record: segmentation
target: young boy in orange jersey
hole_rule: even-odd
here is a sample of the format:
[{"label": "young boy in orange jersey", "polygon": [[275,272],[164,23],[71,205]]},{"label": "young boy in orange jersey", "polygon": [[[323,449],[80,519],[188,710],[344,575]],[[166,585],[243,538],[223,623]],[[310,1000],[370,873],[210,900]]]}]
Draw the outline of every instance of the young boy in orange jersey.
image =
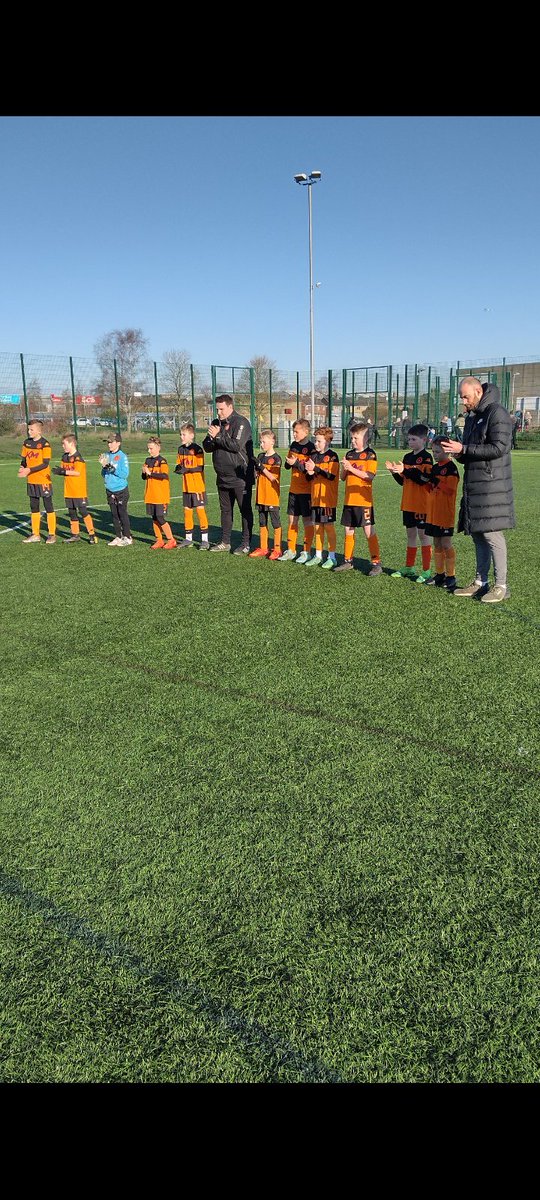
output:
[{"label": "young boy in orange jersey", "polygon": [[161,442],[159,437],[153,436],[148,439],[148,456],[145,460],[142,469],[142,477],[145,481],[145,490],[144,497],[147,515],[151,517],[156,540],[152,545],[151,549],[163,548],[168,550],[176,548],[176,542],[173,537],[171,527],[167,520],[167,514],[170,497],[169,469],[167,461],[161,454]]},{"label": "young boy in orange jersey", "polygon": [[435,566],[436,575],[425,582],[440,587],[445,587],[450,593],[456,590],[455,566],[456,554],[452,541],[454,531],[456,502],[459,479],[459,472],[454,462],[443,449],[441,444],[448,435],[444,434],[433,439],[432,450],[435,461],[431,474],[426,527],[426,533],[433,537]]},{"label": "young boy in orange jersey", "polygon": [[200,549],[210,550],[208,530],[209,524],[206,509],[206,490],[204,470],[204,450],[194,441],[195,429],[193,423],[185,422],[180,427],[181,444],[178,448],[175,471],[182,476],[185,537],[178,544],[178,548],[193,548],[194,510],[197,515],[201,532]]},{"label": "young boy in orange jersey", "polygon": [[353,569],[353,558],[355,534],[355,528],[363,528],[368,544],[372,565],[368,575],[374,576],[382,574],[379,543],[375,528],[372,487],[377,468],[377,455],[369,444],[370,428],[365,421],[356,421],[350,428],[352,449],[348,450],[341,463],[340,478],[345,481],[345,495],[341,524],[345,526],[344,562],[335,571],[344,571]]},{"label": "young boy in orange jersey", "polygon": [[69,544],[82,541],[79,531],[80,527],[79,516],[83,519],[88,535],[89,544],[97,544],[98,540],[95,531],[92,517],[88,511],[88,496],[86,463],[78,449],[76,436],[72,434],[65,434],[62,439],[62,445],[63,453],[60,465],[52,468],[52,473],[64,478],[64,496],[70,522],[71,536],[66,539]]},{"label": "young boy in orange jersey", "polygon": [[280,557],[280,561],[291,561],[296,558],[299,521],[302,517],[304,529],[304,544],[303,551],[296,561],[306,563],[313,543],[314,529],[311,517],[311,481],[306,475],[306,463],[316,447],[310,436],[311,427],[306,419],[298,419],[292,424],[293,440],[284,464],[286,469],[291,471],[291,480],[287,504],[288,524],[288,547]]},{"label": "young boy in orange jersey", "polygon": [[[319,565],[327,569],[334,569],[336,565],[336,533],[335,526],[339,481],[339,457],[330,447],[333,437],[332,427],[321,427],[315,431],[315,450],[306,463],[306,473],[311,481],[311,516],[315,529],[315,554],[305,562],[306,567]],[[328,544],[328,552],[326,560],[322,560],[325,532]],[[297,562],[304,561],[301,554]]]},{"label": "young boy in orange jersey", "polygon": [[422,570],[418,576],[418,582],[427,582],[431,576],[432,541],[425,531],[433,457],[425,448],[429,430],[425,424],[417,423],[410,427],[407,436],[409,452],[405,454],[402,462],[386,461],[385,465],[402,489],[401,510],[403,514],[403,523],[407,532],[406,566],[392,573],[392,578],[405,577],[417,579],[415,567],[417,552],[417,537],[420,544],[422,560]]},{"label": "young boy in orange jersey", "polygon": [[[254,461],[256,480],[256,503],[259,514],[259,529],[260,543],[259,547],[250,552],[250,557],[267,557],[271,560],[278,560],[281,555],[281,540],[282,532],[280,508],[280,492],[281,458],[274,448],[276,439],[273,429],[267,428],[261,431],[260,438],[261,452]],[[268,547],[268,517],[270,517],[274,532],[274,545],[270,554]]]},{"label": "young boy in orange jersey", "polygon": [[43,422],[38,419],[30,419],[27,426],[28,436],[24,442],[21,452],[21,464],[18,471],[18,477],[27,479],[27,491],[30,501],[32,534],[23,540],[26,544],[40,542],[40,498],[46,514],[48,533],[45,544],[54,544],[56,540],[56,514],[53,507],[53,498],[50,463],[52,453],[50,443],[42,435]]}]

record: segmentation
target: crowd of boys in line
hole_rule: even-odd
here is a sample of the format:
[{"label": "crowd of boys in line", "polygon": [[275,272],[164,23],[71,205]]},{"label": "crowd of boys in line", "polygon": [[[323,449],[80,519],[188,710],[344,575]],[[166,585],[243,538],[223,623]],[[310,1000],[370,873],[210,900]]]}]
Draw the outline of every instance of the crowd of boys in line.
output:
[{"label": "crowd of boys in line", "polygon": [[[370,577],[382,574],[381,553],[374,517],[373,482],[378,465],[368,421],[354,419],[350,426],[351,447],[340,461],[332,446],[333,430],[322,425],[312,436],[309,421],[299,418],[293,425],[293,438],[283,464],[275,447],[275,433],[268,427],[260,435],[261,452],[245,465],[255,476],[260,545],[252,550],[245,540],[237,552],[336,571],[352,571],[356,530],[363,529],[371,562]],[[444,435],[429,440],[429,426],[417,422],[407,433],[408,451],[401,462],[386,460],[385,467],[402,489],[401,508],[407,539],[405,566],[391,575],[441,587],[455,594],[471,595],[470,588],[457,589],[453,539],[459,473],[447,450]],[[193,423],[183,422],[174,471],[182,477],[184,538],[177,542],[169,524],[170,482],[168,462],[161,452],[160,437],[152,435],[147,441],[148,455],[143,464],[144,499],[155,537],[151,549],[192,549],[195,514],[200,530],[199,548],[216,552],[231,549],[229,540],[209,545],[204,450],[215,452],[219,443],[220,421],[215,418],[201,448],[196,442]],[[61,464],[51,467],[51,445],[43,436],[41,421],[30,420],[18,475],[27,479],[32,531],[26,542],[40,542],[40,501],[45,509],[48,533],[45,544],[56,542],[56,516],[53,505],[51,473],[64,477],[64,495],[70,522],[69,542],[80,542],[80,519],[84,522],[91,545],[98,541],[88,507],[86,465],[72,433],[63,436]],[[123,547],[133,544],[128,513],[129,460],[121,448],[121,435],[115,432],[107,437],[108,451],[98,456],[115,531],[109,547]],[[343,564],[336,564],[336,516],[339,480],[346,482],[341,521],[345,531]],[[287,547],[283,549],[280,506],[281,466],[291,472],[287,508]],[[233,400],[220,396],[225,415],[220,425],[228,432]],[[303,522],[303,546],[298,553],[299,522]],[[422,569],[415,568],[419,548]],[[273,546],[269,546],[269,524],[273,534]],[[489,588],[480,598],[489,600]]]}]

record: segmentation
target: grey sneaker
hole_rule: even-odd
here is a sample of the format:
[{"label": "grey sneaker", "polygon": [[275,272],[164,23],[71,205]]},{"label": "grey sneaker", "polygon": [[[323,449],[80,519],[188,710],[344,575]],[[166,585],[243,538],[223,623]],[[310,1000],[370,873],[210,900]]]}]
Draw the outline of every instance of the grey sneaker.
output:
[{"label": "grey sneaker", "polygon": [[45,544],[55,544],[57,539],[55,535],[49,535],[45,540]]},{"label": "grey sneaker", "polygon": [[503,601],[509,597],[508,589],[502,585],[494,585],[491,589],[484,594],[480,596],[480,601],[484,603],[497,603]]},{"label": "grey sneaker", "polygon": [[80,535],[73,535],[65,539],[66,543],[70,543],[79,542],[82,540]]},{"label": "grey sneaker", "polygon": [[23,543],[27,544],[32,543],[36,543],[41,541],[41,536],[33,534],[23,540]]},{"label": "grey sneaker", "polygon": [[210,552],[230,552],[231,548],[230,544],[227,544],[223,542],[219,542],[221,543],[214,544],[210,546]]},{"label": "grey sneaker", "polygon": [[210,548],[210,544],[208,540],[204,541],[199,542],[199,549],[202,550],[209,551],[211,547]]},{"label": "grey sneaker", "polygon": [[296,564],[306,564],[309,558],[309,554],[306,551],[302,551],[296,559]]},{"label": "grey sneaker", "polygon": [[194,545],[193,539],[185,538],[178,542],[177,543],[177,548],[192,548]]},{"label": "grey sneaker", "polygon": [[354,570],[353,563],[353,559],[344,559],[343,563],[335,568],[336,572]]},{"label": "grey sneaker", "polygon": [[372,563],[372,567],[368,574],[369,577],[373,577],[383,573],[382,563],[378,562]]},{"label": "grey sneaker", "polygon": [[248,555],[250,552],[250,548],[249,544],[247,545],[241,545],[236,548],[233,552],[233,554],[238,556],[241,555]]},{"label": "grey sneaker", "polygon": [[287,548],[281,556],[280,555],[279,561],[293,561],[296,557],[296,553]]},{"label": "grey sneaker", "polygon": [[477,580],[475,580],[469,586],[462,588],[455,588],[453,592],[454,596],[471,598],[478,596],[480,599],[488,590],[488,584]]}]

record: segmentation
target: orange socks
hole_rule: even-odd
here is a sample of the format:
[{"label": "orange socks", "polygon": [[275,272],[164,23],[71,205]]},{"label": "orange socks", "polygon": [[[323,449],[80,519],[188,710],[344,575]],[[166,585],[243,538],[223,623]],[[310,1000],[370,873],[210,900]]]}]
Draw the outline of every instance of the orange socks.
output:
[{"label": "orange socks", "polygon": [[40,532],[40,527],[41,515],[38,511],[37,513],[31,512],[31,520],[32,534],[35,536],[39,536]]},{"label": "orange socks", "polygon": [[90,514],[83,518],[86,529],[90,536],[95,536],[95,531],[94,527],[93,520]]},{"label": "orange socks", "polygon": [[417,553],[417,546],[407,546],[406,555],[406,567],[412,567],[415,565]]},{"label": "orange socks", "polygon": [[57,517],[55,512],[46,514],[47,522],[48,532],[50,536],[54,536],[56,532]]},{"label": "orange socks", "polygon": [[266,552],[268,549],[268,526],[260,526],[259,532],[260,542],[260,547]]},{"label": "orange socks", "polygon": [[315,533],[315,527],[312,523],[304,526],[304,551],[309,553],[312,546]]},{"label": "orange socks", "polygon": [[429,570],[431,565],[432,551],[432,545],[428,546],[421,546],[422,567],[424,571]]},{"label": "orange socks", "polygon": [[296,552],[297,541],[298,537],[298,529],[291,525],[288,531],[288,549],[292,552]]},{"label": "orange socks", "polygon": [[372,534],[367,540],[372,563],[380,562],[380,548],[378,538],[376,534]]},{"label": "orange socks", "polygon": [[353,559],[355,537],[354,533],[346,533],[344,541],[344,557],[349,560]]}]

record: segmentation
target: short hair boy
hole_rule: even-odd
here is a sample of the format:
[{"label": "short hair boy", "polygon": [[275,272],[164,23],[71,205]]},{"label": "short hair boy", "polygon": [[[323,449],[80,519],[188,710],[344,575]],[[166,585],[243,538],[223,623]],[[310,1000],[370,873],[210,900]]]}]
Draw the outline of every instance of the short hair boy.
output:
[{"label": "short hair boy", "polygon": [[287,470],[291,470],[291,479],[287,503],[288,525],[288,540],[287,549],[280,557],[280,561],[293,561],[296,557],[300,517],[303,521],[304,533],[303,557],[301,562],[306,562],[313,543],[314,527],[311,515],[311,480],[306,474],[306,463],[315,449],[315,442],[310,438],[311,425],[306,419],[298,418],[292,425],[293,438],[284,465]]},{"label": "short hair boy", "polygon": [[450,592],[454,592],[456,588],[455,566],[456,554],[452,540],[455,523],[455,514],[459,474],[455,463],[443,448],[442,443],[447,436],[440,435],[433,438],[432,450],[435,461],[432,470],[429,490],[427,522],[425,528],[426,534],[433,537],[435,568],[435,576],[430,578],[427,583],[446,588]]},{"label": "short hair boy", "polygon": [[[410,426],[407,435],[409,452],[405,454],[402,462],[386,461],[385,465],[402,489],[401,507],[403,522],[407,532],[406,566],[392,573],[392,578],[408,577],[425,584],[431,577],[432,542],[425,529],[429,493],[428,489],[433,465],[433,457],[425,447],[429,432],[428,426],[422,423],[417,423]],[[417,550],[417,538],[421,546],[422,570],[418,575],[415,569]]]},{"label": "short hair boy", "polygon": [[88,534],[88,544],[97,544],[98,540],[96,535],[92,517],[88,510],[87,464],[78,449],[76,435],[67,432],[62,438],[62,445],[63,453],[60,465],[52,468],[52,473],[64,478],[64,495],[70,523],[71,535],[65,540],[69,543],[81,542],[79,517],[83,519]]},{"label": "short hair boy", "polygon": [[[333,437],[333,429],[329,427],[320,427],[314,432],[315,450],[306,463],[306,473],[311,481],[311,517],[315,530],[315,552],[310,559],[305,552],[298,557],[297,562],[305,563],[306,567],[319,565],[327,569],[334,569],[336,565],[336,533],[335,526],[339,481],[339,457],[330,447]],[[325,535],[325,531],[328,545],[327,559],[323,562],[322,557]]]},{"label": "short hair boy", "polygon": [[171,527],[167,519],[168,508],[170,501],[170,492],[169,469],[167,461],[161,454],[161,439],[156,435],[151,435],[147,442],[148,456],[144,462],[142,469],[142,477],[145,481],[145,490],[144,497],[147,515],[151,517],[156,540],[151,547],[152,551],[160,548],[168,550],[176,548],[176,541],[173,537]]},{"label": "short hair boy", "polygon": [[[276,436],[272,429],[266,428],[261,431],[260,438],[261,452],[254,461],[256,480],[256,503],[259,515],[259,526],[260,546],[250,552],[250,557],[267,557],[271,560],[278,560],[281,555],[281,540],[282,532],[280,508],[280,482],[282,459],[275,449]],[[270,518],[274,532],[274,548],[269,553],[268,540],[268,516]]]},{"label": "short hair boy", "polygon": [[182,423],[180,428],[181,442],[177,454],[175,472],[182,476],[182,492],[185,536],[178,544],[178,548],[193,548],[194,511],[197,515],[201,534],[200,549],[206,550],[210,548],[208,531],[209,525],[206,509],[206,489],[204,469],[204,449],[195,442],[195,429],[192,422],[187,421]]},{"label": "short hair boy", "polygon": [[21,455],[21,462],[18,472],[18,477],[27,479],[27,492],[30,502],[32,535],[22,540],[26,543],[40,543],[40,499],[46,515],[48,534],[44,544],[54,544],[56,540],[56,514],[54,510],[50,463],[52,451],[50,443],[42,435],[43,421],[30,417],[27,428],[28,435],[22,446]]},{"label": "short hair boy", "polygon": [[355,421],[350,427],[352,449],[348,450],[341,462],[340,478],[345,481],[345,493],[341,524],[345,526],[344,562],[335,570],[344,571],[353,569],[353,558],[355,534],[355,528],[363,528],[368,544],[372,564],[369,573],[372,577],[382,574],[382,567],[380,559],[380,548],[374,522],[373,493],[373,480],[377,470],[377,456],[375,450],[369,445],[370,427],[365,421]]}]

